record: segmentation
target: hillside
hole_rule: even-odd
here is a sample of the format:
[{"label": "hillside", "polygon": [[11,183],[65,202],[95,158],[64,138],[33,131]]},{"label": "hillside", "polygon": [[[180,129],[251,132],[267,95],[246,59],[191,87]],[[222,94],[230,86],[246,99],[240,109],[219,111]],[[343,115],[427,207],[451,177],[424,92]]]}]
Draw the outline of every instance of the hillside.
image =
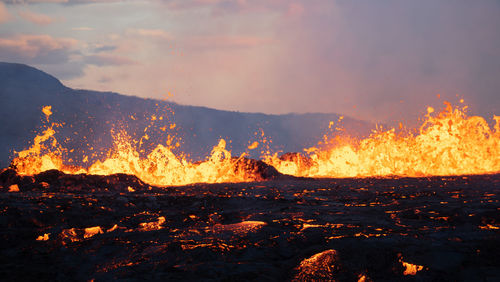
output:
[{"label": "hillside", "polygon": [[[68,155],[78,163],[82,158],[82,153],[92,148],[95,153],[93,160],[105,156],[112,144],[112,131],[124,130],[137,141],[143,136],[145,128],[151,125],[147,130],[149,138],[142,147],[146,153],[155,145],[166,142],[168,134],[175,135],[181,144],[181,150],[186,153],[194,160],[199,160],[205,157],[220,138],[232,141],[227,143],[235,156],[245,151],[249,144],[258,140],[255,136],[262,129],[272,142],[271,151],[294,152],[316,144],[327,130],[329,121],[336,121],[340,116],[336,114],[298,114],[272,115],[215,110],[209,108],[180,105],[175,103],[151,99],[146,99],[114,93],[72,89],[65,86],[55,77],[27,65],[8,63],[0,63],[0,98],[1,102],[0,121],[0,167],[7,167],[14,154],[14,150],[18,151],[28,147],[45,122],[40,109],[46,105],[51,105],[53,113],[50,121],[64,123],[62,127],[58,128],[57,138],[65,148],[76,149]],[[342,124],[348,134],[355,135],[366,135],[373,126],[369,123],[345,117]],[[161,127],[168,126],[175,122],[176,127],[162,132]],[[258,157],[261,152],[259,148],[250,152],[252,157]],[[151,121],[152,115],[163,116],[162,120]]]}]

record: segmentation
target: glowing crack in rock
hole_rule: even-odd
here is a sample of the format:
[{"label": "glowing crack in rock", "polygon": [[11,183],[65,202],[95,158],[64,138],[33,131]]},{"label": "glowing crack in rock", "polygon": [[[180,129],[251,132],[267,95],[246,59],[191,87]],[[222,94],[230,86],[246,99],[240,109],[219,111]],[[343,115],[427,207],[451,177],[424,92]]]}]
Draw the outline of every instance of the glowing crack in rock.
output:
[{"label": "glowing crack in rock", "polygon": [[17,184],[14,184],[9,186],[9,190],[7,191],[12,192],[20,192],[19,188]]},{"label": "glowing crack in rock", "polygon": [[267,223],[260,221],[245,221],[241,222],[232,224],[217,224],[212,227],[212,230],[217,233],[224,232],[231,232],[237,234],[243,235],[248,233],[251,232],[255,232],[262,228],[263,226],[267,225]]},{"label": "glowing crack in rock", "polygon": [[161,216],[159,216],[157,221],[151,222],[141,223],[139,224],[140,226],[139,230],[142,231],[148,231],[159,230],[163,228],[162,226],[165,222],[166,221],[165,217]]},{"label": "glowing crack in rock", "polygon": [[296,269],[297,273],[292,281],[334,281],[334,272],[336,268],[335,264],[338,260],[338,255],[336,251],[332,249],[330,249],[314,255],[306,259],[304,259]]},{"label": "glowing crack in rock", "polygon": [[417,274],[417,272],[422,270],[423,268],[423,266],[409,263],[401,260],[400,261],[405,269],[403,273],[404,276],[409,275],[413,276]]},{"label": "glowing crack in rock", "polygon": [[94,226],[96,227],[92,227],[86,228],[84,230],[85,232],[84,237],[85,239],[88,238],[92,237],[98,234],[102,234],[104,233],[100,226]]}]

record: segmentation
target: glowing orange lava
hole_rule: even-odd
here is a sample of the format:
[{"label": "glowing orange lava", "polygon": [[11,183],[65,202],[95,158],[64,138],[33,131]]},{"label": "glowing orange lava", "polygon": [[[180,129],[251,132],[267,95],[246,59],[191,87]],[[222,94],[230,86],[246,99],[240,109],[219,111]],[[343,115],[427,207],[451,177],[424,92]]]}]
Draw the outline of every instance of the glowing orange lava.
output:
[{"label": "glowing orange lava", "polygon": [[423,270],[423,266],[409,263],[405,262],[400,259],[400,261],[405,269],[404,270],[403,275],[409,275],[413,276],[417,274],[417,272]]},{"label": "glowing orange lava", "polygon": [[[213,183],[250,181],[261,180],[254,174],[239,166],[238,162],[244,155],[238,159],[232,158],[230,151],[226,150],[226,141],[221,139],[218,145],[214,147],[210,156],[206,161],[199,163],[193,163],[188,161],[183,157],[175,155],[171,150],[178,144],[172,145],[170,137],[166,145],[159,144],[146,158],[141,158],[138,151],[133,147],[133,143],[129,136],[123,131],[115,135],[115,143],[109,157],[102,161],[96,161],[86,169],[78,167],[65,165],[62,158],[63,149],[56,140],[54,127],[60,124],[53,123],[40,135],[35,137],[33,145],[25,151],[17,152],[18,156],[12,162],[18,173],[24,175],[33,175],[47,170],[56,169],[69,174],[85,173],[99,175],[107,175],[119,173],[131,174],[150,184],[162,186],[169,185],[183,185],[193,183]],[[51,106],[47,106],[42,109],[48,121],[51,114]]]},{"label": "glowing orange lava", "polygon": [[[433,108],[429,107],[425,120],[416,134],[397,134],[395,129],[375,132],[366,139],[343,141],[338,138],[324,137],[324,148],[304,148],[305,154],[287,154],[281,157],[265,152],[263,160],[283,174],[308,177],[359,177],[382,176],[418,176],[500,173],[500,116],[494,116],[495,124],[492,130],[483,117],[466,115],[466,106],[459,108],[446,103],[445,109],[436,115]],[[121,173],[134,175],[149,184],[162,186],[171,185],[183,185],[193,183],[203,183],[240,182],[261,180],[258,175],[237,163],[243,159],[244,155],[234,159],[226,148],[226,141],[222,139],[214,147],[210,156],[204,162],[192,163],[182,156],[174,154],[172,149],[179,146],[169,137],[165,145],[160,144],[145,157],[141,157],[129,136],[124,132],[116,133],[114,146],[106,160],[97,161],[86,168],[65,165],[62,156],[63,150],[55,138],[55,128],[62,125],[55,123],[49,123],[49,118],[52,113],[50,105],[41,109],[49,124],[42,134],[35,137],[33,145],[25,151],[17,152],[17,156],[12,162],[18,173],[24,175],[32,175],[51,169],[57,169],[66,173],[82,173],[102,175]],[[247,146],[249,150],[256,149],[260,142],[254,142]],[[170,128],[176,128],[174,123]],[[331,121],[330,128],[334,125]]]},{"label": "glowing orange lava", "polygon": [[477,116],[466,116],[466,107],[460,108],[454,108],[446,102],[446,108],[436,116],[432,116],[434,109],[429,107],[426,119],[419,129],[419,133],[415,135],[397,135],[395,129],[381,132],[375,132],[369,137],[362,140],[343,143],[338,140],[331,141],[332,147],[325,149],[311,148],[304,150],[309,153],[304,157],[299,156],[286,159],[280,158],[276,155],[267,158],[266,162],[273,166],[282,173],[298,176],[313,177],[358,177],[381,176],[414,176],[483,174],[500,172],[500,116],[494,117],[496,123],[492,131],[484,118]]}]

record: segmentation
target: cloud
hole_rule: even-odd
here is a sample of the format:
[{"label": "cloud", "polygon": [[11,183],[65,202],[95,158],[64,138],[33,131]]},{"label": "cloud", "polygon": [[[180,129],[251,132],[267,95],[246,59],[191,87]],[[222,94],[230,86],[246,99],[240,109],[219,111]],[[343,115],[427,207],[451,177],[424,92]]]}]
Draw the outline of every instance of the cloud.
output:
[{"label": "cloud", "polygon": [[0,24],[9,21],[11,18],[11,16],[8,11],[3,2],[0,2]]},{"label": "cloud", "polygon": [[257,46],[271,43],[274,41],[272,39],[263,37],[255,36],[233,35],[215,35],[211,36],[199,36],[185,39],[185,45],[187,48],[204,49],[204,50],[211,49],[222,49],[231,48],[229,49],[248,48]]},{"label": "cloud", "polygon": [[114,45],[96,45],[93,50],[93,52],[98,53],[104,52],[108,52],[116,50],[118,47]]},{"label": "cloud", "polygon": [[435,97],[439,93],[443,99],[457,101],[455,95],[460,95],[476,110],[487,111],[499,106],[500,99],[492,99],[500,85],[496,78],[500,73],[500,37],[498,33],[500,5],[494,1],[484,2],[478,5],[468,1],[424,1],[386,1],[382,3],[366,1],[339,1],[334,3],[310,1],[318,5],[305,5],[300,21],[283,20],[274,28],[282,51],[276,57],[274,81],[282,84],[280,92],[285,92],[296,98],[293,108],[311,111],[335,111],[358,116],[365,119],[382,120],[406,119],[417,116],[426,105],[440,103]]},{"label": "cloud", "polygon": [[5,61],[29,64],[39,68],[55,76],[60,79],[74,79],[83,75],[83,70],[85,66],[81,60],[78,49],[79,41],[72,38],[58,38],[47,35],[16,34],[18,35],[6,36],[0,37],[0,61]]},{"label": "cloud", "polygon": [[71,1],[69,0],[7,0],[3,1],[6,2],[8,4],[29,4],[46,3],[67,3]]},{"label": "cloud", "polygon": [[51,3],[64,4],[90,4],[103,3],[120,2],[120,0],[7,0],[3,2],[5,2],[8,4],[19,4],[23,5],[28,4]]},{"label": "cloud", "polygon": [[129,59],[129,58],[116,55],[106,54],[94,54],[96,55],[85,56],[85,60],[86,64],[100,66],[116,66],[129,65],[136,64],[138,63],[133,60]]},{"label": "cloud", "polygon": [[18,14],[20,17],[28,21],[38,25],[48,25],[55,22],[55,19],[47,15],[32,12],[28,10],[23,10],[25,11],[19,11]]},{"label": "cloud", "polygon": [[64,62],[69,60],[70,56],[75,53],[78,42],[76,39],[70,38],[56,38],[49,35],[39,35],[19,34],[14,36],[0,38],[0,58],[3,60],[24,62],[30,64],[47,63],[51,63],[55,64]]},{"label": "cloud", "polygon": [[90,31],[94,30],[93,28],[89,27],[73,27],[75,28],[71,28],[71,30],[76,31]]},{"label": "cloud", "polygon": [[305,9],[303,5],[299,3],[290,3],[288,6],[287,15],[291,17],[295,17],[300,16],[304,13]]},{"label": "cloud", "polygon": [[159,29],[128,29],[126,33],[129,35],[136,36],[158,40],[164,40],[168,41],[173,39],[173,36],[167,32],[163,30]]},{"label": "cloud", "polygon": [[103,75],[102,77],[97,80],[99,82],[97,83],[105,84],[110,82],[114,80],[113,79],[112,77]]},{"label": "cloud", "polygon": [[[177,10],[206,9],[211,12],[212,15],[216,16],[236,14],[247,13],[273,13],[279,15],[284,15],[290,17],[294,17],[301,16],[306,9],[306,6],[316,6],[320,1],[314,0],[304,1],[298,0],[163,0],[162,2],[170,9]],[[334,3],[335,1],[328,1]]]},{"label": "cloud", "polygon": [[[298,13],[300,8],[296,1],[284,0],[209,0],[164,0],[163,3],[170,9],[180,10],[199,9],[208,9],[212,15],[219,16],[229,14],[238,13],[257,12],[255,13],[270,12],[284,14],[291,12]],[[295,11],[290,11],[291,9]]]},{"label": "cloud", "polygon": [[[85,75],[73,81],[80,87],[91,88],[106,87],[110,90],[149,97],[164,90],[173,91],[178,102],[242,111],[261,111],[271,113],[300,112],[340,112],[365,119],[378,120],[414,116],[428,104],[435,105],[437,92],[447,100],[460,93],[471,105],[471,109],[484,109],[491,112],[500,107],[497,90],[500,86],[500,37],[498,33],[500,5],[497,1],[472,2],[467,0],[445,1],[426,0],[414,1],[388,0],[376,3],[371,0],[344,1],[316,0],[149,0],[91,7],[82,5],[84,1],[69,1],[59,7],[36,5],[28,7],[35,12],[43,11],[52,16],[75,13],[76,17],[68,17],[66,26],[51,25],[49,31],[81,39],[77,44],[56,48],[39,38],[27,44],[28,39],[0,34],[0,58],[25,62],[46,62],[53,65],[65,64],[64,68],[54,68],[56,76],[63,75],[73,61],[77,70],[85,69]],[[23,24],[18,28],[38,33],[38,26]],[[61,38],[51,38],[58,43]]]}]

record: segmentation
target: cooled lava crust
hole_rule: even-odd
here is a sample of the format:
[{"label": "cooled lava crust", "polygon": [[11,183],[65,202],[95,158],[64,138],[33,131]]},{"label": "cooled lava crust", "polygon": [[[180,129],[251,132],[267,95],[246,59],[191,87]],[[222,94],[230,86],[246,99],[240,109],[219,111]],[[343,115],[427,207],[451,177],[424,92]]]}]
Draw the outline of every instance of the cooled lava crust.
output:
[{"label": "cooled lava crust", "polygon": [[267,181],[247,183],[197,184],[179,187],[156,187],[148,185],[133,176],[125,175],[98,176],[86,175],[66,175],[58,171],[50,171],[34,176],[20,176],[11,168],[0,171],[0,280],[101,281],[117,280],[206,281],[284,281],[288,280],[389,281],[411,280],[426,281],[500,281],[500,174],[489,175],[417,178],[307,179],[273,177]]}]

